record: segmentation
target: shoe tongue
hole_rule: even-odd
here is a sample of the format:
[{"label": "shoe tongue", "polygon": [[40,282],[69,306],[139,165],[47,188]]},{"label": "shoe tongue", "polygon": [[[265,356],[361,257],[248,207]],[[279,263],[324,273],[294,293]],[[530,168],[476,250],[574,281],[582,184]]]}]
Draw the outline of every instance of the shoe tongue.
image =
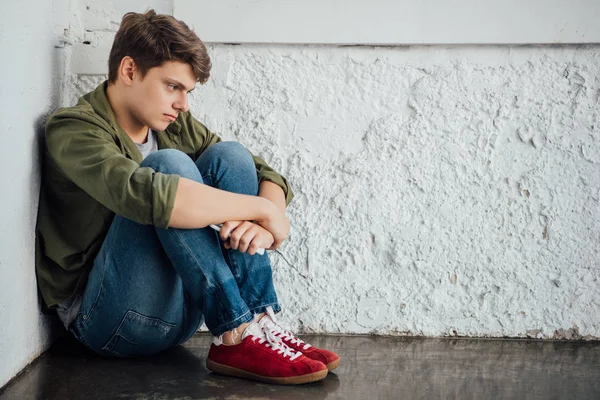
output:
[{"label": "shoe tongue", "polygon": [[265,328],[269,330],[274,327],[274,323],[270,316],[269,315],[265,315],[258,321],[258,325],[262,328]]},{"label": "shoe tongue", "polygon": [[254,322],[247,326],[247,327],[242,334],[242,340],[246,338],[246,337],[250,335],[255,336],[260,338],[264,337],[264,334],[262,330],[256,322]]}]

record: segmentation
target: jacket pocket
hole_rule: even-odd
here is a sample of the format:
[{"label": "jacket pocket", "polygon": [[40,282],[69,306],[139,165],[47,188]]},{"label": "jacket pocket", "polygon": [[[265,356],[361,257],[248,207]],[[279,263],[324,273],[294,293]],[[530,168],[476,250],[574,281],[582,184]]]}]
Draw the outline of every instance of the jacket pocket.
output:
[{"label": "jacket pocket", "polygon": [[129,310],[125,315],[116,331],[108,342],[101,350],[108,355],[122,357],[130,357],[152,355],[171,347],[176,340],[176,325],[161,320],[157,318],[148,317],[131,310]]}]

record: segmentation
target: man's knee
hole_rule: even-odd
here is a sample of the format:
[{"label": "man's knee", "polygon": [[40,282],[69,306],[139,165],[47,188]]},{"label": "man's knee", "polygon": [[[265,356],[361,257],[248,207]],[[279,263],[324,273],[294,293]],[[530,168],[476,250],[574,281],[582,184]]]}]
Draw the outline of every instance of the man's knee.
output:
[{"label": "man's knee", "polygon": [[213,145],[208,148],[203,155],[210,159],[212,162],[216,162],[222,165],[226,165],[227,167],[237,171],[245,171],[243,170],[255,171],[255,164],[249,151],[240,143],[231,141],[227,141],[225,142],[220,142]]},{"label": "man's knee", "polygon": [[164,149],[153,152],[144,159],[140,165],[142,167],[149,167],[153,169],[157,172],[168,174],[174,174],[191,179],[197,180],[200,175],[192,159],[186,154],[178,150],[172,149]]}]

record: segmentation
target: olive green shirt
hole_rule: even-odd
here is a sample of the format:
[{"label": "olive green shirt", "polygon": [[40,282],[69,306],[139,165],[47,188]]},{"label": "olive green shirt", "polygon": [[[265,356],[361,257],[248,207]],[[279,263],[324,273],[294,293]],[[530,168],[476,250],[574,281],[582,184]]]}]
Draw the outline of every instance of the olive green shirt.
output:
[{"label": "olive green shirt", "polygon": [[[39,287],[46,306],[53,308],[59,303],[83,291],[95,257],[99,251],[115,214],[120,215],[141,224],[167,228],[170,220],[179,179],[178,175],[159,173],[148,167],[140,167],[142,155],[132,140],[119,126],[106,96],[107,81],[93,91],[80,98],[76,106],[60,109],[48,119],[46,127],[46,142],[36,234],[36,270]],[[222,140],[187,112],[181,112],[176,120],[163,131],[157,131],[158,149],[170,148],[182,151],[195,161],[206,148]],[[267,180],[275,183],[283,189],[288,205],[293,195],[287,180],[267,165],[261,158],[253,156],[259,181]]]}]

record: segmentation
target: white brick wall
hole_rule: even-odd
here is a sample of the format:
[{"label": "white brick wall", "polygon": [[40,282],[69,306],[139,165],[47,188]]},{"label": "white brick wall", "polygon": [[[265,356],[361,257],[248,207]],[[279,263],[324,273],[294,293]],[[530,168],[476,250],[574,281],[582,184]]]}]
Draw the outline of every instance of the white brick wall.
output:
[{"label": "white brick wall", "polygon": [[[600,337],[600,255],[600,139],[599,134],[600,46],[499,46],[353,47],[288,45],[216,45],[209,46],[214,66],[210,82],[192,95],[193,113],[226,139],[240,141],[290,178],[297,197],[288,210],[293,222],[290,238],[282,249],[292,266],[271,255],[285,323],[304,332],[536,337],[559,338]],[[36,128],[43,124],[44,115],[60,105],[70,105],[104,78],[108,49],[123,12],[153,8],[162,13],[173,13],[173,0],[102,2],[94,0],[39,0],[26,7],[2,2],[0,47],[9,62],[1,65],[1,75],[10,77],[2,89],[1,161],[4,171],[0,237],[0,387],[51,343],[50,320],[40,315],[35,284],[33,242],[39,180]]]},{"label": "white brick wall", "polygon": [[[359,47],[260,45],[211,45],[214,67],[210,83],[193,93],[193,113],[226,139],[237,140],[265,158],[290,179],[297,197],[288,211],[293,222],[291,237],[282,250],[294,266],[290,267],[273,254],[276,284],[285,310],[282,316],[290,326],[308,332],[438,335],[567,337],[600,336],[599,235],[600,217],[599,46]],[[104,77],[79,77],[73,99],[94,87]]]}]

